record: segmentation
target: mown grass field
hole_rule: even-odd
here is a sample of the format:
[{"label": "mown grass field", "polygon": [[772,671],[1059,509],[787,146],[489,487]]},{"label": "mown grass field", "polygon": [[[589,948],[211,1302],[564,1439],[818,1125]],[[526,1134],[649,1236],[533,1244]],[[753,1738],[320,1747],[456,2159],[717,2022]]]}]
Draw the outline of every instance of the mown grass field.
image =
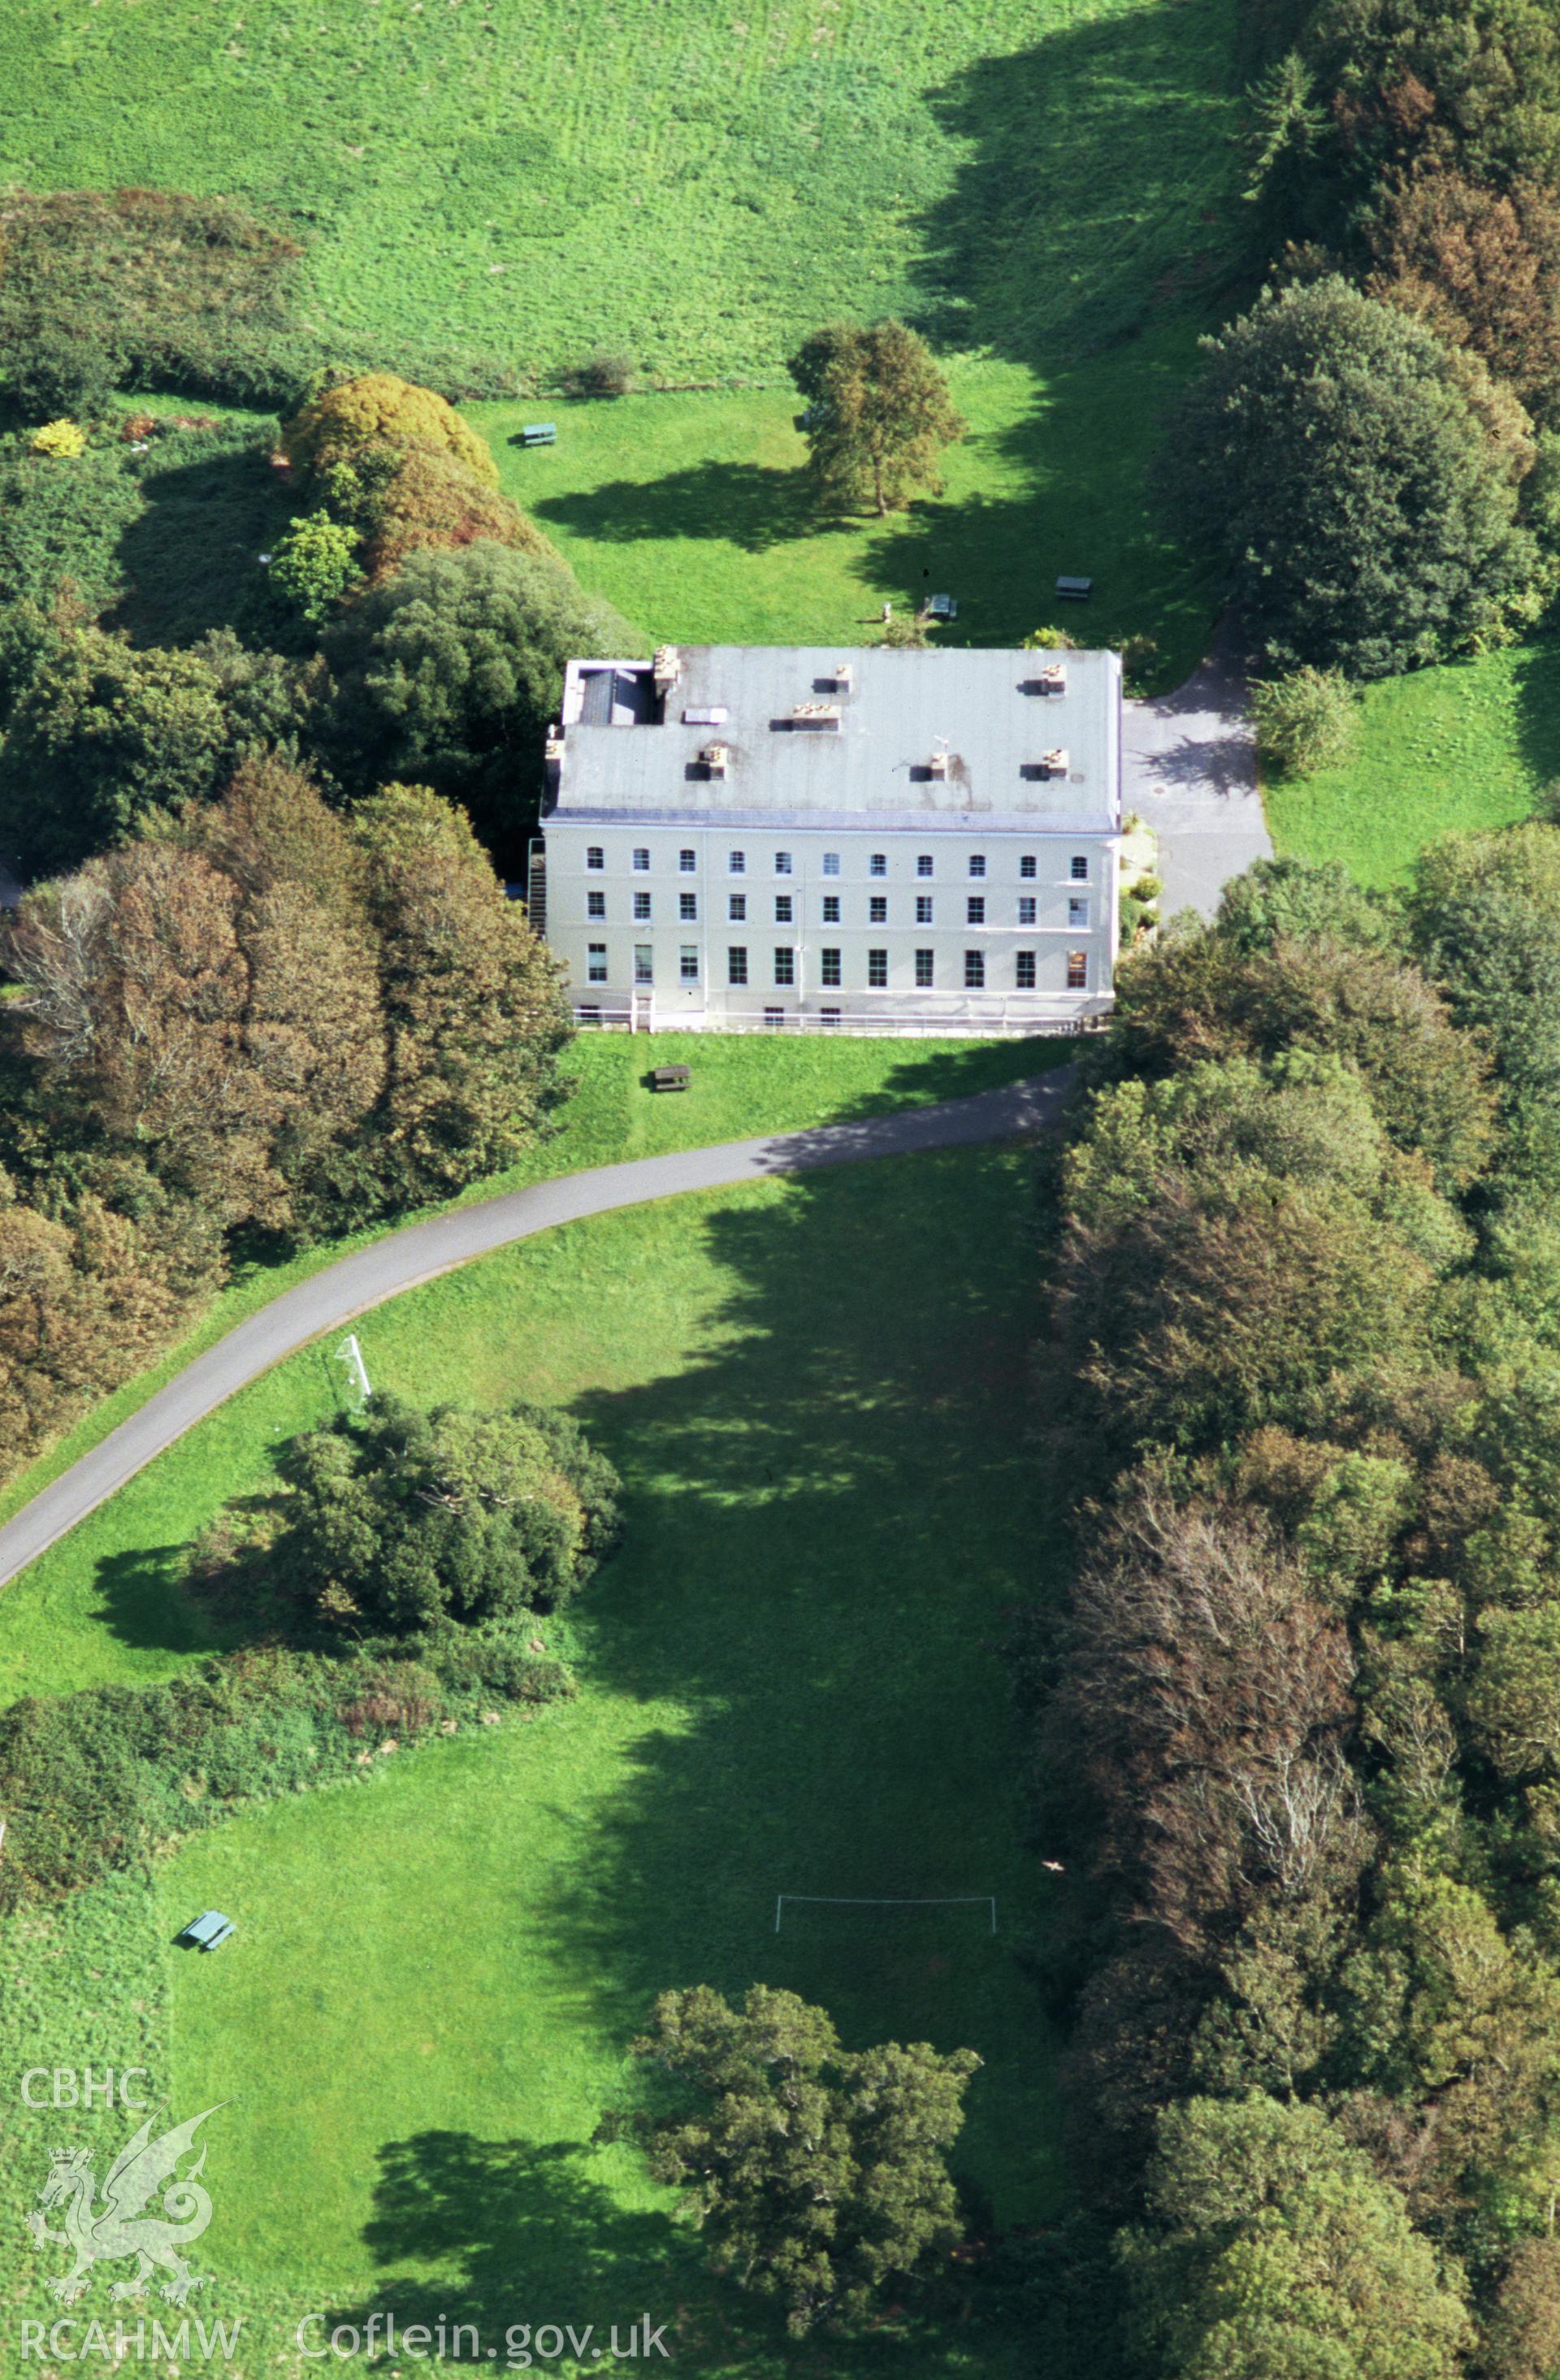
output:
[{"label": "mown grass field", "polygon": [[945,345],[1025,355],[1121,334],[1223,268],[1231,238],[1234,8],[1230,0],[945,0],[924,9],[890,0],[253,0],[241,10],[202,0],[12,0],[0,23],[0,176],[38,188],[156,185],[240,198],[307,237],[309,309],[321,329],[381,354],[484,358],[543,375],[607,346],[676,381],[774,370],[802,329],[836,313],[907,312],[932,320]]},{"label": "mown grass field", "polygon": [[[1007,1606],[1046,1587],[1050,1514],[1025,1423],[1028,1346],[1036,1322],[1028,1159],[1019,1150],[893,1160],[605,1217],[487,1260],[365,1318],[361,1336],[376,1380],[422,1398],[530,1395],[567,1406],[621,1465],[628,1491],[628,1540],[572,1618],[582,1697],[526,1722],[402,1753],[362,1782],[238,1816],[133,1881],[12,1929],[2,2033],[8,2062],[144,2057],[179,2111],[229,2102],[212,2126],[208,2313],[240,2310],[263,2327],[251,2370],[277,2372],[302,2313],[394,2306],[405,2321],[449,2311],[478,2323],[671,2319],[678,2361],[702,2374],[1020,2374],[1031,2343],[998,2312],[913,2341],[788,2349],[768,2314],[703,2275],[693,2245],[625,2151],[587,2147],[599,2112],[629,2087],[623,2049],[657,1989],[672,1983],[781,1983],[826,2002],[850,2042],[896,2035],[973,2045],[986,2060],[957,2161],[1004,2224],[1046,2220],[1059,2199],[1046,2025],[1014,1951],[1043,1920],[1042,1876],[1026,1852],[999,1643]],[[240,1398],[163,1463],[200,1454],[184,1522],[268,1479],[273,1439],[322,1409],[308,1355],[273,1374],[263,1406]],[[803,1913],[773,1934],[776,1892],[998,1895],[1001,1933],[992,1940],[984,1912]],[[26,2205],[50,2119],[0,2102],[0,2194]],[[217,1960],[167,1956],[167,1937],[204,1905],[226,1908],[241,1931]],[[181,1621],[167,1576],[140,1615],[171,1658]],[[6,2284],[18,2312],[43,2310],[35,2264],[24,2253]]]},{"label": "mown grass field", "polygon": [[[553,1135],[506,1172],[472,1186],[464,1204],[562,1172],[774,1131],[801,1129],[972,1093],[1064,1061],[1064,1042],[907,1042],[892,1039],[658,1035],[654,1062],[688,1061],[694,1075],[687,1093],[656,1096],[646,1086],[651,1059],[646,1040],[608,1035],[576,1040],[563,1062],[574,1091]],[[264,1378],[151,1469],[0,1593],[0,1706],[24,1693],[58,1693],[110,1679],[145,1680],[211,1644],[199,1616],[185,1610],[171,1623],[164,1583],[173,1556],[209,1509],[211,1484],[249,1458],[239,1451],[286,1427],[300,1377],[311,1379],[319,1414],[330,1410],[340,1378],[320,1351],[302,1359],[298,1373]],[[243,1270],[161,1364],[103,1401],[42,1460],[10,1483],[0,1499],[0,1519],[7,1518],[190,1359],[260,1305],[376,1234],[361,1233],[315,1246],[284,1263]]]},{"label": "mown grass field", "polygon": [[957,596],[958,622],[939,636],[961,644],[1011,645],[1057,617],[1056,577],[1082,573],[1096,582],[1088,610],[1064,625],[1098,644],[1145,635],[1157,642],[1150,674],[1166,687],[1179,682],[1201,656],[1212,607],[1209,585],[1158,527],[1146,477],[1167,412],[1195,362],[1196,330],[1183,318],[1104,352],[1050,358],[1039,370],[1019,360],[964,360],[950,367],[951,392],[970,432],[944,459],[945,492],[885,522],[821,518],[807,477],[793,391],[647,395],[591,404],[548,401],[559,443],[527,451],[510,442],[536,403],[468,407],[494,450],[507,492],[543,526],[580,575],[652,638],[693,642],[856,643],[871,638],[885,599],[903,613],[939,590]]},{"label": "mown grass field", "polygon": [[1560,642],[1549,636],[1473,661],[1415,673],[1365,689],[1359,747],[1349,764],[1303,780],[1279,780],[1264,786],[1266,816],[1276,849],[1309,861],[1341,860],[1361,883],[1385,887],[1407,880],[1418,851],[1442,835],[1498,828],[1530,814],[1538,796],[1560,779]]}]

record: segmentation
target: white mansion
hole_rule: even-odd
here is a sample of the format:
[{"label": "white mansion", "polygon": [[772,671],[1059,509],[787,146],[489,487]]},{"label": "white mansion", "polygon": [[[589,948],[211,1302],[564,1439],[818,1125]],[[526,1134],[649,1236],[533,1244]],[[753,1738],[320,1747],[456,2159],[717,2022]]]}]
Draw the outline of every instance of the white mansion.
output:
[{"label": "white mansion", "polygon": [[1120,664],[1110,651],[662,647],[651,661],[574,661],[568,666],[561,722],[548,740],[548,790],[529,880],[533,915],[566,969],[580,1021],[714,1030],[756,1026],[928,1033],[1020,1032],[1081,1021],[1109,1008],[1112,991],[1120,810]]}]

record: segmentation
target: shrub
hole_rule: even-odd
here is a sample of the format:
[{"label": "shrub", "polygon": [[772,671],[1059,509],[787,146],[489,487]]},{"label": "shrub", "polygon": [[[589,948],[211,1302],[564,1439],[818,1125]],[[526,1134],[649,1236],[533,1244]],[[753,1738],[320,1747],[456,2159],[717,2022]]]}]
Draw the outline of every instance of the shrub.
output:
[{"label": "shrub", "polygon": [[1216,920],[1220,941],[1244,956],[1271,952],[1276,941],[1325,942],[1375,949],[1395,940],[1397,920],[1382,896],[1357,886],[1338,861],[1313,867],[1291,858],[1260,860],[1224,888]]},{"label": "shrub", "polygon": [[1152,679],[1158,659],[1160,649],[1158,639],[1147,634],[1133,634],[1122,640],[1120,650],[1126,691],[1131,696],[1139,696]]},{"label": "shrub", "polygon": [[925,650],[930,642],[927,619],[919,613],[890,613],[877,641],[881,648],[892,650]]},{"label": "shrub", "polygon": [[59,416],[94,419],[103,413],[126,370],[126,355],[101,336],[51,322],[32,323],[30,338],[18,344],[6,367],[6,392],[24,422],[49,421]]},{"label": "shrub", "polygon": [[72,458],[81,455],[86,450],[87,441],[85,433],[76,422],[67,419],[49,420],[30,433],[28,443],[33,452],[45,456],[59,458]]},{"label": "shrub", "polygon": [[79,455],[70,472],[42,468],[18,441],[0,446],[0,602],[30,601],[50,607],[62,583],[68,581],[74,597],[93,612],[113,602],[126,582],[120,542],[144,508],[145,499],[136,464],[115,446],[101,444]]},{"label": "shrub", "polygon": [[1507,1120],[1503,1161],[1551,1199],[1560,1183],[1560,830],[1530,820],[1499,832],[1444,839],[1421,854],[1407,909],[1415,943],[1426,965],[1447,988],[1458,1021],[1487,1035],[1498,1061]]},{"label": "shrub", "polygon": [[320,484],[332,468],[358,462],[365,454],[380,447],[451,455],[479,480],[496,488],[499,474],[485,443],[441,396],[385,371],[360,376],[326,390],[304,407],[283,429],[282,444],[290,463],[310,487]]},{"label": "shrub", "polygon": [[274,547],[270,566],[271,584],[290,602],[308,625],[320,625],[363,577],[356,557],[358,540],[356,531],[333,520],[322,510],[295,520]]},{"label": "shrub", "polygon": [[621,352],[599,351],[566,375],[564,383],[570,393],[582,398],[612,399],[627,395],[635,385],[635,372],[633,358]]},{"label": "shrub", "polygon": [[0,601],[0,727],[4,726],[15,704],[47,659],[56,653],[61,637],[55,620],[30,598],[23,596],[17,600]]},{"label": "shrub", "polygon": [[1078,649],[1076,639],[1063,628],[1054,625],[1044,625],[1032,630],[1022,640],[1022,650],[1066,650]]},{"label": "shrub", "polygon": [[1359,732],[1359,704],[1342,673],[1307,665],[1252,687],[1252,699],[1261,757],[1269,767],[1286,775],[1305,776],[1322,769],[1342,765],[1352,756]]},{"label": "shrub", "polygon": [[252,428],[231,423],[175,429],[163,417],[163,434],[140,453],[116,436],[98,435],[67,471],[42,465],[22,436],[0,440],[0,604],[24,596],[51,608],[63,581],[88,612],[100,614],[123,601],[136,615],[138,635],[172,645],[201,631],[234,599],[260,618],[280,612],[260,574],[252,568],[254,548],[271,542],[285,517],[284,498],[264,462]]}]

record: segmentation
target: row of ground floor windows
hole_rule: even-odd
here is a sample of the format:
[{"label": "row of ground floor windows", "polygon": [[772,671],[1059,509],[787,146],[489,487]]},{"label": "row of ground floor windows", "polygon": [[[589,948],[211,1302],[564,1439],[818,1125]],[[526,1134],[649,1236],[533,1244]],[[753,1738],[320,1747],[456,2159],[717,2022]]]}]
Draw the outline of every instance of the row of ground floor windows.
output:
[{"label": "row of ground floor windows", "polygon": [[[1001,963],[983,949],[962,953],[962,989],[977,990],[1006,988],[998,981]],[[798,952],[792,946],[776,946],[772,953],[772,983],[778,988],[794,988],[798,980]],[[825,947],[817,952],[818,982],[824,990],[843,988],[842,951]],[[1013,953],[1012,989],[1030,991],[1037,986],[1037,953],[1022,950]],[[751,983],[749,950],[744,945],[727,949],[727,984],[744,989]],[[913,953],[914,984],[917,989],[937,989],[935,951],[921,948]],[[866,953],[866,988],[889,989],[889,951],[874,948]],[[587,980],[594,985],[610,981],[608,945],[593,943],[587,947]],[[1066,958],[1066,988],[1072,991],[1088,989],[1087,953],[1069,952]],[[698,945],[683,945],[679,952],[678,980],[694,985],[700,980],[701,956]],[[653,945],[634,946],[634,982],[651,986],[655,979]]]},{"label": "row of ground floor windows", "polygon": [[[1071,930],[1088,932],[1090,921],[1088,896],[1067,896],[1067,925]],[[789,893],[773,896],[773,923],[789,926],[797,922],[796,897]],[[824,894],[821,901],[821,923],[826,928],[850,923],[842,916],[842,895]],[[604,891],[587,890],[587,920],[606,924],[608,917],[608,896]],[[632,922],[647,925],[653,921],[653,899],[649,891],[633,892]],[[965,896],[965,924],[983,927],[988,922],[986,895]],[[1016,904],[1016,922],[1020,928],[1036,926],[1037,895],[1019,895]],[[684,892],[678,895],[678,923],[697,924],[700,916],[697,893]],[[887,895],[869,895],[865,923],[881,926],[890,923]],[[914,898],[914,923],[925,928],[937,922],[934,896],[919,895]],[[730,894],[727,903],[727,922],[737,924],[748,923],[748,894]]]}]

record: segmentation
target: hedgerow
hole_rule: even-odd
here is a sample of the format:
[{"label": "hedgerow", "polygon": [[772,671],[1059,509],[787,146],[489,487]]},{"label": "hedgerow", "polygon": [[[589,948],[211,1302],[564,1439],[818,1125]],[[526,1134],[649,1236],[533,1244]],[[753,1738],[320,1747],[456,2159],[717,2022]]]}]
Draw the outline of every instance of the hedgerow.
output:
[{"label": "hedgerow", "polygon": [[144,1688],[96,1687],[62,1699],[27,1697],[0,1716],[0,1806],[8,1822],[0,1881],[0,1912],[59,1898],[136,1864],[187,1831],[212,1826],[236,1807],[367,1772],[406,1744],[495,1718],[494,1704],[536,1706],[573,1696],[574,1682],[564,1663],[529,1651],[526,1639],[502,1628],[425,1639],[411,1658],[397,1645],[369,1645],[345,1656],[264,1648],[211,1659],[168,1682]]}]

